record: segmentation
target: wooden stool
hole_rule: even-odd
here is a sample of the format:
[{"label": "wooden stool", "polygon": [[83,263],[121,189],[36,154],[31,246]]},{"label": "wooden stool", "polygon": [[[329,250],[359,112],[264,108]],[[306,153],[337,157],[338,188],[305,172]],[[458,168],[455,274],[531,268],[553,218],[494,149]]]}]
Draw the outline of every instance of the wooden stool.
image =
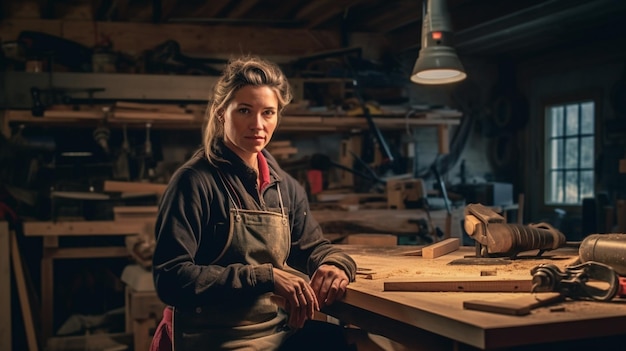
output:
[{"label": "wooden stool", "polygon": [[134,351],[145,351],[149,350],[153,335],[154,330],[158,324],[162,317],[162,313],[165,305],[158,297],[154,289],[151,272],[138,265],[128,265],[123,271],[121,279],[126,285],[125,301],[126,319],[126,332],[133,334]]}]

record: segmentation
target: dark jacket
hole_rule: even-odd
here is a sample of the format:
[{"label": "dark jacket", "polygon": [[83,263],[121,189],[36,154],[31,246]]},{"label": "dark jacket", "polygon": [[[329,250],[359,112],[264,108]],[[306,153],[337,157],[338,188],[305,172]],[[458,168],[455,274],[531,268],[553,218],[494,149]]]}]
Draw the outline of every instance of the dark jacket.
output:
[{"label": "dark jacket", "polygon": [[[251,265],[235,262],[227,266],[211,265],[225,247],[229,229],[229,212],[232,206],[222,182],[217,174],[218,168],[209,163],[203,150],[199,150],[194,156],[175,172],[161,200],[155,230],[157,242],[153,258],[153,273],[156,291],[160,299],[167,304],[180,307],[193,307],[205,305],[214,298],[227,297],[234,298],[239,294],[262,294],[275,290],[271,264]],[[343,269],[351,281],[355,281],[356,263],[325,238],[318,223],[311,215],[306,194],[302,186],[292,177],[281,169],[276,161],[267,151],[262,150],[270,170],[270,183],[262,191],[259,198],[256,173],[228,148],[221,144],[216,150],[223,160],[216,163],[236,194],[235,200],[240,208],[280,212],[277,188],[279,184],[285,210],[288,215],[291,229],[291,246],[287,264],[309,276],[322,264],[333,264]]]}]

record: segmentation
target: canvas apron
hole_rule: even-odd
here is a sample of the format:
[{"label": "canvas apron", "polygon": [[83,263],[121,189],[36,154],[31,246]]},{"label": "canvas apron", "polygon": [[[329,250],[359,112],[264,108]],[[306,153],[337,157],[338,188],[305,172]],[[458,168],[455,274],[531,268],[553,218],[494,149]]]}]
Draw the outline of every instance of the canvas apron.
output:
[{"label": "canvas apron", "polygon": [[[270,299],[272,292],[259,296],[244,297],[240,295],[236,298],[213,301],[209,305],[189,310],[175,308],[173,324],[174,336],[174,351],[229,350],[276,350],[292,332],[287,326],[288,315]],[[290,233],[287,215],[285,213],[279,186],[280,213],[267,211],[245,210],[238,208],[226,185],[228,195],[234,206],[229,215],[230,225],[229,237],[226,246],[214,264],[225,266],[237,262],[254,265],[269,263],[278,268],[284,268],[290,249]],[[221,257],[228,257],[228,261],[223,261]]]}]

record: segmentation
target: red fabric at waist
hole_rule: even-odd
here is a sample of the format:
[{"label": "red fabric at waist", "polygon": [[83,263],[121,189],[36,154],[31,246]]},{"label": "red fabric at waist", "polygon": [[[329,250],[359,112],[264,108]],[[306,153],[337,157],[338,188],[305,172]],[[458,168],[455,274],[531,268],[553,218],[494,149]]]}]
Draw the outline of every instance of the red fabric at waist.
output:
[{"label": "red fabric at waist", "polygon": [[149,351],[173,351],[172,338],[172,334],[173,308],[169,306],[166,306],[163,311],[163,316],[159,324],[156,329],[151,343]]}]

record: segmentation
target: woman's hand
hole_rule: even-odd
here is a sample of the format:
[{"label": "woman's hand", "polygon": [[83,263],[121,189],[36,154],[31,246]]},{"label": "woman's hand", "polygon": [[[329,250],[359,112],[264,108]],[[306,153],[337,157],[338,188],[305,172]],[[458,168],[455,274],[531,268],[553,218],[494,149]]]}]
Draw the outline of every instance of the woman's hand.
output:
[{"label": "woman's hand", "polygon": [[313,289],[305,279],[277,268],[273,268],[274,282],[274,293],[285,299],[285,310],[289,312],[289,326],[295,328],[301,328],[307,319],[311,319],[315,311],[319,311],[319,305]]},{"label": "woman's hand", "polygon": [[349,279],[347,275],[343,270],[336,266],[327,264],[325,265],[321,265],[316,271],[311,279],[311,285],[317,297],[319,306],[323,307],[331,304],[335,301],[341,299],[344,295],[347,287],[349,283]]}]

